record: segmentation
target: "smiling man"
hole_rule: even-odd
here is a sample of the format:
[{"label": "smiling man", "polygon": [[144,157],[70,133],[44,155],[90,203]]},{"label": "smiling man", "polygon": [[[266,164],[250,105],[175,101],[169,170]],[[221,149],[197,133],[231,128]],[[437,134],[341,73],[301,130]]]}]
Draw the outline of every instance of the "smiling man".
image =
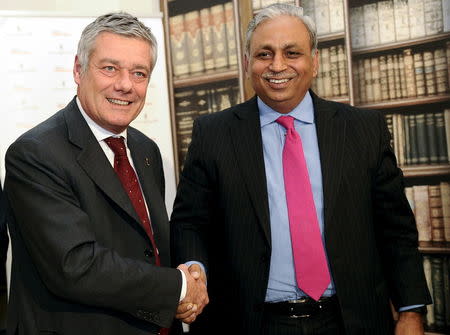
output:
[{"label": "smiling man", "polygon": [[165,333],[171,325],[180,302],[190,302],[200,309],[207,301],[206,289],[203,283],[192,278],[184,264],[177,269],[170,268],[169,237],[168,219],[164,201],[164,177],[161,156],[157,144],[129,125],[140,113],[144,105],[150,77],[156,61],[157,45],[151,30],[126,12],[101,16],[85,28],[80,39],[74,66],[74,80],[78,86],[77,95],[64,109],[20,137],[9,149],[6,156],[6,170],[5,191],[8,208],[8,222],[12,239],[13,260],[7,330],[8,334],[108,334],[143,335]]},{"label": "smiling man", "polygon": [[[404,194],[402,174],[396,163],[383,115],[377,112],[360,110],[351,106],[321,99],[309,89],[318,69],[317,37],[314,24],[299,7],[279,3],[261,10],[249,24],[246,37],[245,71],[257,95],[252,99],[222,112],[198,118],[194,125],[192,140],[182,174],[171,220],[174,254],[176,262],[197,261],[202,263],[208,276],[208,290],[212,301],[191,328],[193,334],[300,335],[384,335],[393,334],[400,335],[423,335],[421,312],[430,299],[417,246],[417,231],[413,215]],[[395,326],[388,300],[401,312]]]}]

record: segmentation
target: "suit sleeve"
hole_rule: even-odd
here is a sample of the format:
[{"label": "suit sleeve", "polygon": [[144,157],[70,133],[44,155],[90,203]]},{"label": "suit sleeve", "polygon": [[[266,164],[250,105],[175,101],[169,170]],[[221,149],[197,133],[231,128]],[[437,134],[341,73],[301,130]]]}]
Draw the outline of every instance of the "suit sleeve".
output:
[{"label": "suit sleeve", "polygon": [[6,174],[5,190],[9,204],[14,214],[16,234],[22,236],[27,250],[39,274],[49,291],[63,299],[90,306],[110,308],[131,314],[137,318],[151,322],[163,327],[170,326],[175,313],[181,289],[181,275],[177,269],[158,267],[137,259],[124,257],[112,248],[104,246],[97,235],[96,222],[92,222],[87,213],[82,210],[77,194],[83,190],[73,188],[72,179],[64,165],[53,153],[36,140],[21,140],[12,145],[6,154]]},{"label": "suit sleeve", "polygon": [[387,278],[392,301],[396,309],[405,306],[420,304],[430,304],[431,300],[425,279],[422,262],[422,258],[418,250],[418,235],[414,216],[404,192],[404,185],[402,172],[397,166],[395,157],[390,144],[390,134],[382,114],[378,114],[378,126],[380,130],[379,160],[377,169],[374,174],[373,198],[375,219],[375,230],[385,272]]},{"label": "suit sleeve", "polygon": [[204,140],[202,133],[201,126],[197,119],[194,123],[191,142],[182,173],[181,174],[171,219],[171,231],[172,259],[173,264],[177,264],[184,263],[188,261],[199,261],[208,269],[207,244],[207,236],[211,227],[210,223],[212,214],[211,213],[213,207],[212,200],[214,195],[213,190],[211,174],[206,162],[202,143]]}]

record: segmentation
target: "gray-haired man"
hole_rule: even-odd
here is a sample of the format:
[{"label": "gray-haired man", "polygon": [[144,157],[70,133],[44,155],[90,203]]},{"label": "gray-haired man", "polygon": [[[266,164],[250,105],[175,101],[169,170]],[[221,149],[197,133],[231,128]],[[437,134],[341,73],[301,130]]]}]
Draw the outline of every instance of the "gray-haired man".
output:
[{"label": "gray-haired man", "polygon": [[5,191],[10,210],[10,229],[12,240],[13,258],[10,303],[8,313],[8,334],[143,334],[158,334],[162,328],[170,327],[180,301],[190,301],[200,310],[207,301],[206,289],[201,281],[196,281],[182,264],[177,270],[170,267],[168,219],[164,203],[164,177],[161,157],[157,144],[129,125],[143,109],[149,80],[156,60],[156,41],[149,28],[128,13],[102,15],[84,29],[81,37],[74,66],[74,79],[78,86],[77,95],[65,108],[23,135],[7,151]]}]

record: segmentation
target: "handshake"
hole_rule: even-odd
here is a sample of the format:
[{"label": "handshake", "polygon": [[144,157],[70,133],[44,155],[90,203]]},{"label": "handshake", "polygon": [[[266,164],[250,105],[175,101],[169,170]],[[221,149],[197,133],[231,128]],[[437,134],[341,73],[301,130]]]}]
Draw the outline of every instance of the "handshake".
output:
[{"label": "handshake", "polygon": [[176,267],[185,273],[187,284],[186,296],[179,304],[176,314],[176,318],[187,324],[194,322],[197,316],[202,313],[203,309],[209,302],[209,300],[206,285],[206,275],[202,269],[198,264],[193,264],[188,267],[183,264]]}]

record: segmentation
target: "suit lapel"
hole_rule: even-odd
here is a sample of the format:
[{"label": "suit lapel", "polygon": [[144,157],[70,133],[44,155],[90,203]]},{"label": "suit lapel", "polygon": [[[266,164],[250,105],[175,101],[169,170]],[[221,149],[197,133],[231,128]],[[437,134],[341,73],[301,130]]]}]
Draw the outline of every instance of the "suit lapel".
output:
[{"label": "suit lapel", "polygon": [[269,247],[271,244],[267,187],[264,163],[259,115],[255,97],[247,102],[237,107],[235,112],[236,117],[230,126],[233,144],[237,158],[238,166],[242,174],[261,227]]},{"label": "suit lapel", "polygon": [[336,204],[339,184],[342,173],[344,152],[346,125],[345,119],[338,116],[338,111],[335,106],[328,102],[319,98],[311,92],[313,98],[317,133],[320,156],[321,164],[324,200],[324,208],[325,228],[331,220],[331,215]]},{"label": "suit lapel", "polygon": [[107,196],[130,216],[139,223],[139,219],[135,211],[129,198],[123,189],[119,179],[89,127],[81,114],[76,103],[74,98],[66,108],[64,114],[66,121],[69,141],[80,148],[80,153],[77,159],[80,165],[93,181]]}]

